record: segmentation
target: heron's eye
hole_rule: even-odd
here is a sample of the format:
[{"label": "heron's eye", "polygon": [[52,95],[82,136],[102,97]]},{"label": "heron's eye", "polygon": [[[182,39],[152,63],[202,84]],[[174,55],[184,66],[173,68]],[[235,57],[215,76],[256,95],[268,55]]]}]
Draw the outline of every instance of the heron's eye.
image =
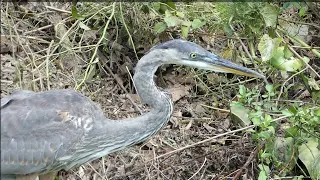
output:
[{"label": "heron's eye", "polygon": [[190,56],[190,58],[194,59],[195,57],[196,59],[197,55],[196,53],[191,53]]}]

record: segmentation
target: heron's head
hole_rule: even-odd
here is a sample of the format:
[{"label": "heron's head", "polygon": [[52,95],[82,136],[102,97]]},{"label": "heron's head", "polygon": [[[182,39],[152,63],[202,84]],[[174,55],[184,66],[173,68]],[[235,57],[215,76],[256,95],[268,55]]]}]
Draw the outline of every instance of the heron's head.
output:
[{"label": "heron's head", "polygon": [[162,63],[169,64],[176,64],[189,66],[196,67],[196,68],[218,72],[232,73],[246,76],[264,78],[264,76],[252,70],[236,64],[229,61],[221,58],[215,54],[211,53],[200,46],[194,43],[179,39],[171,40],[153,47],[148,53],[152,53],[159,52],[156,54],[162,54]]}]

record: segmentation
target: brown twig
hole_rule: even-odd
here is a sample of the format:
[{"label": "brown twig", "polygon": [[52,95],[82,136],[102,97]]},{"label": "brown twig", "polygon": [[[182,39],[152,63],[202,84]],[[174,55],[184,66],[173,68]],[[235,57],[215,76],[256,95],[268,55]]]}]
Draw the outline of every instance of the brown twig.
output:
[{"label": "brown twig", "polygon": [[261,144],[258,148],[256,147],[252,153],[251,151],[251,153],[245,164],[243,165],[234,177],[233,179],[235,180],[239,179],[240,176],[243,170],[247,168],[250,163],[251,163],[253,159],[257,154],[262,147],[263,147],[265,143]]},{"label": "brown twig", "polygon": [[317,25],[313,23],[302,22],[298,21],[290,20],[279,17],[279,19],[289,22],[297,24],[300,24],[312,26],[317,28],[320,29],[320,26]]},{"label": "brown twig", "polygon": [[[206,139],[205,140],[194,143],[180,148],[169,152],[158,156],[153,159],[155,160],[164,157],[168,155],[170,155],[184,150],[201,144],[212,141],[213,140],[224,136],[238,132],[244,131],[245,130],[250,129],[255,127],[255,125],[251,125],[249,126],[235,130],[227,132],[220,134],[217,135],[210,138]],[[290,117],[288,116],[284,116],[277,118],[272,121],[273,122],[278,121],[285,118]]]},{"label": "brown twig", "polygon": [[[129,93],[120,81],[118,76],[116,76],[108,66],[104,64],[103,67],[104,65],[103,71],[105,67],[105,69],[109,72],[108,73],[112,75],[122,90],[127,94],[129,94]],[[126,96],[131,102],[133,105],[136,111],[140,112],[141,115],[142,113],[142,111],[130,96]],[[108,61],[107,59],[99,49],[97,52],[99,57],[102,61],[102,62],[106,62]]]}]

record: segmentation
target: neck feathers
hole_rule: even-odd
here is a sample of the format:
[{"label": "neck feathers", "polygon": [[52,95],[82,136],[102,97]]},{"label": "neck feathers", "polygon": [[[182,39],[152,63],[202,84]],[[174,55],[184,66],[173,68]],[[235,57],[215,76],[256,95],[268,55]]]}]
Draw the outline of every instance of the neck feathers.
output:
[{"label": "neck feathers", "polygon": [[[140,142],[145,140],[152,135],[159,131],[161,127],[165,125],[169,120],[173,110],[172,101],[168,94],[159,90],[153,80],[154,74],[159,66],[163,63],[163,55],[150,54],[151,52],[145,56],[137,63],[136,70],[134,77],[133,77],[136,89],[143,102],[151,106],[152,110],[147,113],[135,118],[131,118],[120,120],[113,120],[97,121],[90,137],[86,146],[94,146],[99,153],[93,157],[103,156]],[[96,137],[96,141],[92,141],[92,137]],[[97,144],[93,144],[92,142],[97,142]],[[105,146],[100,145],[105,143]],[[150,59],[150,57],[154,58],[156,59]]]}]

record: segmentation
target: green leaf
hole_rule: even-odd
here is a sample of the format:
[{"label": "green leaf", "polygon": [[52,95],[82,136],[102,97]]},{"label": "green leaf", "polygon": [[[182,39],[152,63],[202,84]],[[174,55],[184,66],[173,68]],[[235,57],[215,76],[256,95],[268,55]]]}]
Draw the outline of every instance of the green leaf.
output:
[{"label": "green leaf", "polygon": [[288,116],[290,116],[288,117],[295,115],[287,109],[281,111],[283,115]]},{"label": "green leaf", "polygon": [[262,8],[262,10],[260,12],[263,17],[267,27],[275,27],[277,23],[277,19],[279,12],[278,8],[276,8],[278,7],[270,4],[266,4],[266,6]]},{"label": "green leaf", "polygon": [[297,135],[298,131],[298,127],[297,126],[293,126],[293,127],[286,128],[285,131],[285,137],[296,137],[298,134]]},{"label": "green leaf", "polygon": [[189,21],[182,21],[181,25],[183,26],[190,27],[192,23]]},{"label": "green leaf", "polygon": [[154,31],[156,31],[156,33],[160,33],[166,30],[167,26],[166,23],[162,22],[158,22],[154,27]]},{"label": "green leaf", "polygon": [[302,145],[298,147],[299,153],[299,159],[303,162],[307,169],[312,179],[316,179],[320,177],[320,150],[318,149],[319,143],[317,139],[315,138],[308,138],[307,141],[308,139],[307,143],[303,144]]},{"label": "green leaf", "polygon": [[308,57],[304,56],[303,58],[302,56],[302,59],[306,64],[309,63],[310,59]]},{"label": "green leaf", "polygon": [[149,7],[148,6],[144,4],[145,5],[142,5],[140,9],[143,13],[148,14],[150,13]]},{"label": "green leaf", "polygon": [[230,36],[234,33],[233,32],[229,24],[223,24],[223,29],[225,33],[229,36]]},{"label": "green leaf", "polygon": [[187,38],[189,32],[190,26],[181,25],[181,33],[184,38]]},{"label": "green leaf", "polygon": [[286,2],[284,3],[283,4],[283,8],[286,9],[290,8],[292,6],[292,2]]},{"label": "green leaf", "polygon": [[298,2],[292,2],[292,4],[295,8],[300,9],[301,7],[300,3]]},{"label": "green leaf", "polygon": [[79,14],[75,6],[72,6],[71,13],[72,13],[72,17],[75,19],[82,20],[86,19],[81,15]]},{"label": "green leaf", "polygon": [[315,109],[315,115],[319,117],[320,117],[320,108],[319,107],[316,111]]},{"label": "green leaf", "polygon": [[166,10],[165,13],[165,17],[171,17],[172,15],[170,11],[168,10]]},{"label": "green leaf", "polygon": [[165,17],[164,20],[169,28],[170,27],[176,26],[181,24],[182,20],[180,19],[176,16],[168,16],[170,17]]},{"label": "green leaf", "polygon": [[153,6],[154,10],[159,11],[160,10],[160,6],[161,6],[160,2],[156,2],[152,4],[154,5]]},{"label": "green leaf", "polygon": [[232,101],[230,109],[231,115],[231,119],[236,122],[240,124],[242,127],[247,126],[251,124],[251,122],[248,117],[248,111],[241,103]]},{"label": "green leaf", "polygon": [[259,175],[258,180],[266,180],[268,179],[268,175],[270,172],[270,168],[267,166],[263,164],[259,164],[258,166],[260,170],[260,171]]},{"label": "green leaf", "polygon": [[184,18],[185,14],[184,16],[184,13],[177,11],[176,14],[178,17]]},{"label": "green leaf", "polygon": [[295,115],[299,112],[298,111],[294,106],[290,106],[289,109],[289,111]]},{"label": "green leaf", "polygon": [[284,52],[284,57],[287,59],[293,56],[293,54],[289,49],[287,45],[285,45]]},{"label": "green leaf", "polygon": [[239,93],[242,97],[243,96],[246,94],[246,89],[244,85],[239,85]]},{"label": "green leaf", "polygon": [[319,91],[317,90],[320,90],[319,84],[316,82],[314,78],[308,78],[308,85],[309,85],[311,89]]},{"label": "green leaf", "polygon": [[192,22],[192,25],[191,25],[193,29],[199,28],[203,26],[204,24],[205,26],[205,22],[202,22],[202,21],[198,19],[194,19]]},{"label": "green leaf", "polygon": [[264,87],[266,87],[266,89],[269,93],[273,91],[273,85],[272,84],[268,84]]},{"label": "green leaf", "polygon": [[260,132],[258,135],[258,137],[265,139],[269,139],[271,136],[270,132],[262,131],[264,132]]},{"label": "green leaf", "polygon": [[261,39],[258,45],[258,50],[259,50],[261,54],[261,58],[263,61],[267,61],[271,59],[274,55],[276,51],[279,46],[279,45],[282,40],[282,38],[276,38],[272,39],[268,34],[265,34]]},{"label": "green leaf", "polygon": [[278,47],[274,55],[271,59],[270,61],[273,66],[281,70],[285,71],[294,72],[299,69],[303,66],[303,62],[300,60],[296,58],[292,57],[288,59],[287,60],[284,56],[284,46],[280,47]]},{"label": "green leaf", "polygon": [[[293,157],[293,154],[295,152],[294,143],[294,139],[291,137],[286,138],[280,137],[276,137],[274,144],[273,150],[275,161],[276,162],[280,160],[282,163],[286,164],[286,171],[289,171],[293,169],[293,168],[296,164],[295,159],[297,159],[297,157]],[[296,152],[294,155],[297,155]]]},{"label": "green leaf", "polygon": [[302,7],[299,11],[299,16],[301,17],[305,15],[306,13],[307,8],[306,7]]},{"label": "green leaf", "polygon": [[167,5],[173,9],[176,10],[176,7],[174,2],[166,2]]}]

